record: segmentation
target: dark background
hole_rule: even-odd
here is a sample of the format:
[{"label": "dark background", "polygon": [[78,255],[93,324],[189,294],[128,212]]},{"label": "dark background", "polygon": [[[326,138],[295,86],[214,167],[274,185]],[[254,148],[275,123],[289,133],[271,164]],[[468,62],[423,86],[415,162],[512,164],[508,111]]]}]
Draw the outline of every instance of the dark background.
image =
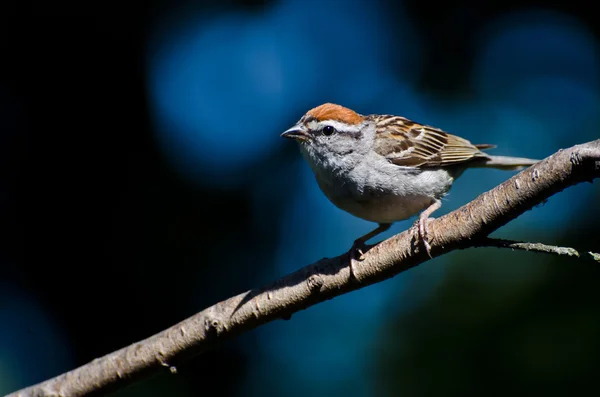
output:
[{"label": "dark background", "polygon": [[[0,393],[7,393],[56,375],[157,332],[218,301],[273,280],[321,257],[340,254],[372,225],[337,210],[322,197],[295,145],[278,137],[308,109],[326,101],[338,102],[362,113],[395,113],[447,129],[475,142],[499,143],[494,153],[543,158],[558,149],[598,138],[600,32],[594,2],[510,1],[495,5],[469,1],[438,4],[427,2],[360,1],[94,2],[64,3],[60,2],[3,2],[0,11]],[[200,395],[219,377],[218,395],[435,395],[496,395],[508,393],[569,395],[598,390],[597,369],[600,364],[600,271],[594,262],[491,249],[456,252],[382,283],[309,309],[288,321],[271,324],[227,342],[180,368],[177,376],[161,375],[122,391],[118,395]],[[583,251],[600,250],[598,226],[600,193],[596,182],[569,189],[505,227],[500,236],[573,246]],[[513,174],[475,169],[460,179],[439,214],[447,213]],[[408,227],[413,220],[394,226],[393,233]]]}]

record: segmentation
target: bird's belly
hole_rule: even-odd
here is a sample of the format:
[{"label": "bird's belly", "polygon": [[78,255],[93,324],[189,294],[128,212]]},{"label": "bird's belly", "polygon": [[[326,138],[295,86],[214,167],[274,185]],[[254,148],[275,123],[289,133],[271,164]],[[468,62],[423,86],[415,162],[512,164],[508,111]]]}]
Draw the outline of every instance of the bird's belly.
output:
[{"label": "bird's belly", "polygon": [[341,209],[348,212],[353,215],[366,220],[379,223],[391,223],[409,218],[427,208],[433,201],[431,197],[425,196],[402,196],[386,195],[388,196],[373,197],[366,199],[356,199],[350,196],[344,196],[330,197],[331,202]]},{"label": "bird's belly", "polygon": [[409,173],[410,171],[399,169],[394,165],[389,173],[377,172],[369,172],[356,168],[357,175],[345,176],[337,179],[329,174],[316,176],[321,189],[333,204],[339,208],[353,215],[366,220],[379,223],[391,223],[409,218],[419,213],[428,207],[447,192],[452,183],[452,178],[445,170],[432,170]]}]

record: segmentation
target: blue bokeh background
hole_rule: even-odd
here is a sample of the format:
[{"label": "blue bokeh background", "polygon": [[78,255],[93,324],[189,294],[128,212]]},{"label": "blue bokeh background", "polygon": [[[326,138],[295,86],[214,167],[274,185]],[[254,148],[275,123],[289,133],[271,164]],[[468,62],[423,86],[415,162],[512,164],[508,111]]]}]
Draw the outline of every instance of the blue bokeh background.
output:
[{"label": "blue bokeh background", "polygon": [[[543,159],[559,149],[598,138],[600,99],[600,32],[587,5],[508,2],[502,8],[471,2],[435,7],[417,2],[280,0],[267,2],[233,1],[224,4],[156,1],[143,5],[13,6],[6,14],[9,34],[0,43],[10,62],[0,81],[0,215],[5,236],[0,254],[0,393],[6,393],[51,377],[152,334],[217,301],[281,277],[323,257],[339,255],[374,225],[346,214],[327,201],[293,143],[278,137],[310,108],[325,102],[336,102],[362,113],[395,113],[461,135],[475,143],[497,143],[493,153]],[[515,252],[482,249],[451,253],[382,283],[334,299],[297,314],[290,321],[270,323],[190,362],[175,377],[164,375],[123,390],[118,395],[198,395],[217,377],[227,377],[218,394],[242,396],[367,395],[457,395],[534,390],[553,395],[595,387],[593,369],[599,364],[600,298],[593,278],[600,276],[593,263]],[[583,251],[598,249],[599,191],[597,183],[575,186],[499,230],[496,236],[575,246]],[[475,169],[464,174],[455,184],[438,215],[455,209],[513,175],[507,172]],[[414,220],[397,223],[384,237],[408,228]]]}]

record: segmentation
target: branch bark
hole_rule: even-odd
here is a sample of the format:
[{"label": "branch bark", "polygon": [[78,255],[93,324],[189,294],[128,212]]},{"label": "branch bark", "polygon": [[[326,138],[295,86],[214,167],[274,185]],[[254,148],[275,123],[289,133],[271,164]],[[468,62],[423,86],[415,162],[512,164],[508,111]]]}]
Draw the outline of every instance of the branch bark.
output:
[{"label": "branch bark", "polygon": [[548,245],[540,243],[522,242],[510,240],[487,238],[478,242],[473,246],[478,247],[489,247],[506,248],[514,250],[521,250],[539,253],[545,253],[557,255],[562,255],[580,257],[579,251],[569,247],[561,247],[552,245]]},{"label": "branch bark", "polygon": [[[176,367],[186,360],[207,350],[224,338],[236,335],[277,319],[289,319],[293,313],[334,297],[392,277],[430,259],[418,239],[418,234],[414,227],[373,246],[365,253],[364,259],[355,266],[355,279],[350,276],[348,253],[329,259],[323,259],[286,276],[267,287],[248,291],[218,303],[157,334],[100,358],[59,376],[10,394],[6,397],[27,396],[88,396],[105,394],[123,387],[135,381],[163,371],[176,372]],[[478,246],[489,234],[551,196],[574,184],[590,181],[600,176],[600,139],[558,152],[515,176],[455,211],[429,222],[431,255],[435,257],[455,250]]]}]

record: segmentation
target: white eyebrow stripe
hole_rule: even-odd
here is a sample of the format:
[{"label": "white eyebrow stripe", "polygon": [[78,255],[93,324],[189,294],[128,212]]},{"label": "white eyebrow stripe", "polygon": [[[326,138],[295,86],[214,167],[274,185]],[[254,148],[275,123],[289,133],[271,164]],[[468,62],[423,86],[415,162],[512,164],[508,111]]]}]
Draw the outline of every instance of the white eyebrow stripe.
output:
[{"label": "white eyebrow stripe", "polygon": [[337,131],[348,132],[359,132],[360,130],[360,124],[358,125],[350,125],[340,122],[336,120],[327,120],[319,122],[320,129],[321,127],[328,125],[334,127]]}]

